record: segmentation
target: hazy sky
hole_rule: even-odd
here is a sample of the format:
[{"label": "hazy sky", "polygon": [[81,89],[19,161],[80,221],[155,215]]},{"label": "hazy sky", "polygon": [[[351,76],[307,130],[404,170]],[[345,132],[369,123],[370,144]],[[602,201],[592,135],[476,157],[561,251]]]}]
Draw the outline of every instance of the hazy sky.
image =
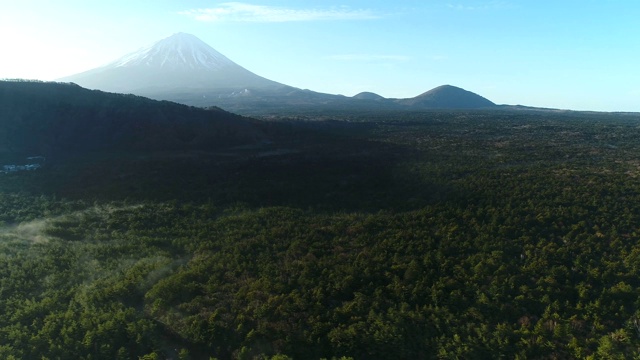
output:
[{"label": "hazy sky", "polygon": [[475,92],[499,104],[513,104],[581,110],[618,111],[640,111],[640,0],[475,1],[471,0],[396,1],[382,0],[354,1],[294,1],[288,0],[232,2],[193,0],[0,0],[0,78],[29,78],[50,80],[100,66],[179,31],[195,35],[240,65],[259,75],[288,85],[324,92],[351,96],[362,91],[372,91],[386,97],[412,97],[439,85],[450,84]]}]

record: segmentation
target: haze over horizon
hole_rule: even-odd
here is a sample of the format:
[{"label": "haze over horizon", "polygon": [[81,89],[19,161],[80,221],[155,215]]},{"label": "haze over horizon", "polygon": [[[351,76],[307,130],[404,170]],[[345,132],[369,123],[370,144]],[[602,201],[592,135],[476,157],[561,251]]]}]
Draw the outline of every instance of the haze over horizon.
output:
[{"label": "haze over horizon", "polygon": [[191,0],[178,3],[166,0],[146,2],[64,0],[56,2],[37,0],[26,2],[11,0],[0,5],[0,47],[4,50],[0,62],[0,78],[22,78],[52,80],[101,66],[177,32],[191,33],[246,69],[273,81],[321,92],[351,96],[364,91],[374,92],[388,98],[410,98],[441,84],[452,84],[477,93],[499,104],[512,104],[578,110],[611,111],[640,111],[640,73],[636,70],[640,57],[640,27],[636,24],[640,9],[640,3],[621,1],[567,1],[560,3],[545,1],[432,1],[426,4],[418,1],[387,3],[380,1],[306,1],[303,5],[289,0],[274,1],[224,2]]}]

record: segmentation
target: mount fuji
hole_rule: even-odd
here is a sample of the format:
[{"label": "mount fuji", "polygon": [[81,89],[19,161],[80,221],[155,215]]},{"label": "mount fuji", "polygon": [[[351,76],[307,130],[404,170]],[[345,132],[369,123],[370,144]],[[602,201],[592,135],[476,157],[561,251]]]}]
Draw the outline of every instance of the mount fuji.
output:
[{"label": "mount fuji", "polygon": [[104,66],[81,73],[59,79],[59,81],[73,82],[84,87],[112,92],[124,92],[172,101],[176,97],[212,97],[229,96],[247,90],[276,90],[290,87],[264,78],[247,70],[226,57],[193,35],[182,33],[177,33],[150,46],[124,56]]},{"label": "mount fuji", "polygon": [[293,87],[261,77],[240,66],[193,35],[182,33],[177,33],[101,67],[59,79],[58,81],[75,83],[83,87],[111,92],[135,94],[159,100],[168,100],[193,106],[207,107],[216,106],[245,115],[253,115],[263,113],[308,110],[388,110],[450,108],[474,108],[496,106],[492,102],[478,95],[453,86],[440,87],[412,99],[387,99],[374,93],[362,93],[352,97],[314,92]]}]

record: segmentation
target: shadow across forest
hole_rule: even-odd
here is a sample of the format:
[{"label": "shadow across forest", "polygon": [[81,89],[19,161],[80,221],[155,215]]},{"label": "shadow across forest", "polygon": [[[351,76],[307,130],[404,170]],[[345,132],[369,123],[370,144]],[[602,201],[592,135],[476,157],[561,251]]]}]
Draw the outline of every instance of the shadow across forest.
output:
[{"label": "shadow across forest", "polygon": [[11,174],[2,178],[4,191],[20,190],[35,194],[53,195],[71,199],[146,201],[175,201],[197,203],[205,202],[225,206],[241,203],[253,207],[283,206],[324,211],[378,211],[384,209],[400,209],[417,208],[441,198],[452,191],[452,186],[413,177],[403,169],[402,163],[414,155],[414,151],[406,146],[375,140],[370,135],[379,125],[372,123],[353,123],[341,121],[293,122],[295,121],[263,122],[262,127],[270,140],[256,145],[235,147],[213,151],[177,150],[162,152],[113,152],[61,153],[47,161],[47,166],[28,174]]}]

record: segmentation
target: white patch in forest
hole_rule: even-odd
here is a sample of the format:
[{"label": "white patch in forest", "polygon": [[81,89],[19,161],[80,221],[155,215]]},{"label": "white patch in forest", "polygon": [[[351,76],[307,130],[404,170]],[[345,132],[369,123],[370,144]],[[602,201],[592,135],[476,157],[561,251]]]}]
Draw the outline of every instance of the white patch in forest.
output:
[{"label": "white patch in forest", "polygon": [[49,241],[49,237],[44,234],[44,230],[48,225],[50,220],[39,219],[34,221],[25,222],[12,226],[7,226],[0,229],[0,239],[5,240],[13,240],[26,241],[32,243],[45,243]]},{"label": "white patch in forest", "polygon": [[107,205],[105,206],[94,206],[83,210],[61,215],[27,221],[12,225],[0,225],[0,241],[23,241],[34,244],[46,243],[53,237],[46,235],[46,229],[52,225],[59,221],[68,221],[79,220],[86,216],[100,217],[103,221],[115,211],[130,210],[144,206],[142,205],[119,206]]}]

